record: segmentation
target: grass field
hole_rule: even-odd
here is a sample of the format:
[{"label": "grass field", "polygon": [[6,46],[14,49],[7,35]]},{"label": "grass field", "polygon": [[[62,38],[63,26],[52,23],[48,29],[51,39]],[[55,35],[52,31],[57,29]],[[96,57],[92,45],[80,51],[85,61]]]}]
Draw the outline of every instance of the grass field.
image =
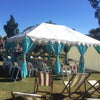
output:
[{"label": "grass field", "polygon": [[[10,77],[7,73],[9,72],[5,71],[0,67],[0,100],[12,100],[11,93],[11,91],[18,91],[23,92],[32,93],[34,89],[34,82],[35,78],[33,77],[30,78],[28,77],[19,81],[13,82],[11,81]],[[64,87],[62,79],[62,76],[58,77],[57,78],[54,74],[53,76],[53,93],[52,100],[71,100],[71,99],[67,97],[67,94],[65,95],[66,94],[62,95],[60,94],[62,90]],[[91,77],[90,75],[89,79],[93,79],[98,80],[100,79],[100,73],[94,73],[96,74],[91,74]],[[96,94],[92,96],[95,98],[100,98],[100,95],[96,93]],[[40,89],[47,90],[49,89],[44,87]],[[21,100],[19,97],[18,100]],[[2,64],[1,62],[0,64]]]},{"label": "grass field", "polygon": [[[20,81],[12,82],[9,75],[8,76],[8,72],[3,70],[1,67],[3,63],[1,61],[0,64],[0,100],[12,100],[11,91],[18,91],[23,92],[32,93],[34,89],[34,85],[35,77],[32,76],[31,78],[28,77],[21,80]],[[98,71],[100,72],[100,54],[98,54],[96,50],[92,47],[89,47],[85,54],[85,68],[90,69],[94,71]],[[60,94],[62,90],[64,87],[62,79],[62,76],[58,77],[57,78],[54,74],[53,77],[53,96],[52,100],[70,100],[70,98],[68,98],[67,94]],[[78,50],[74,45],[69,52],[68,51],[67,57],[77,61],[79,62],[80,60],[80,54]],[[100,80],[100,73],[96,73],[92,73],[90,77],[88,78],[91,79]],[[95,93],[95,95],[89,96],[95,98],[100,98],[100,94]],[[60,54],[61,62],[65,59],[64,56],[65,52],[64,54],[63,52],[61,56]],[[41,89],[46,90],[49,88],[44,88],[44,87]],[[55,59],[55,55],[54,57],[51,58],[54,59]],[[37,53],[35,56],[38,57]],[[74,98],[76,96],[75,94]],[[20,100],[19,98],[18,100]]]},{"label": "grass field", "polygon": [[[30,78],[28,77],[20,81],[13,82],[11,81],[10,76],[9,76],[7,71],[2,70],[2,69],[0,66],[0,100],[12,100],[11,91],[16,91],[23,92],[32,93],[34,89],[34,82],[35,78],[33,77]],[[52,98],[53,96],[52,100],[71,100],[68,96],[67,94],[60,94],[62,90],[64,87],[62,79],[62,76],[56,77],[54,74],[53,77],[53,94]],[[97,51],[93,51],[96,53],[92,53],[91,49],[90,51],[87,51],[86,55],[85,53],[86,68],[91,67],[92,71],[93,69],[97,71],[97,70],[100,71],[100,69],[98,65],[100,65],[100,55],[95,52]],[[68,58],[73,58],[71,59],[78,60],[79,62],[80,56],[80,55],[76,48],[72,48],[68,54]],[[91,79],[100,80],[100,73],[92,73],[90,77],[88,78]],[[100,98],[100,94],[96,93],[94,94],[96,95],[89,96],[95,98]],[[49,88],[44,88],[44,86],[42,89],[46,90]],[[1,61],[0,64],[2,66],[3,63]],[[63,55],[60,55],[60,59],[62,56]],[[74,52],[71,50],[74,49]],[[20,99],[18,98],[18,100],[22,100]],[[75,94],[74,98],[76,96]],[[93,47],[92,49],[94,50]]]}]

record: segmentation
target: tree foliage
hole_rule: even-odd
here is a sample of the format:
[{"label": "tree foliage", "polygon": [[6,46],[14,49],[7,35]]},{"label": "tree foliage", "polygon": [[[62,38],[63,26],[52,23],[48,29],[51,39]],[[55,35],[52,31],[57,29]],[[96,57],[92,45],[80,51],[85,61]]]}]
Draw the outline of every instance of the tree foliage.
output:
[{"label": "tree foliage", "polygon": [[98,24],[100,25],[100,0],[87,0],[90,1],[91,6],[95,9],[95,18],[99,19],[98,20]]},{"label": "tree foliage", "polygon": [[95,28],[97,29],[92,29],[88,32],[91,34],[88,35],[96,39],[100,40],[100,28]]},{"label": "tree foliage", "polygon": [[32,28],[34,28],[34,26],[30,26],[28,27],[22,31],[24,31],[24,32]]},{"label": "tree foliage", "polygon": [[[31,29],[33,29],[40,25],[41,24],[35,24],[37,25],[30,26],[23,30],[23,32],[27,31]],[[50,19],[48,22],[44,22],[47,23],[51,24],[55,24],[57,23],[53,23]]]},{"label": "tree foliage", "polygon": [[[95,9],[95,18],[99,19],[98,20],[98,24],[100,25],[100,0],[88,0],[93,8]],[[95,28],[97,29],[92,29],[88,32],[91,33],[88,35],[96,39],[100,40],[100,28]]]},{"label": "tree foliage", "polygon": [[57,24],[55,23],[50,20],[47,22],[45,23],[53,24]]},{"label": "tree foliage", "polygon": [[2,36],[0,36],[0,39],[2,39]]},{"label": "tree foliage", "polygon": [[12,14],[10,17],[10,19],[7,23],[7,25],[4,25],[4,29],[6,33],[8,38],[14,35],[19,33],[19,29],[16,27],[18,27],[18,23],[15,23],[15,20]]},{"label": "tree foliage", "polygon": [[37,25],[30,26],[23,30],[23,32],[28,31],[28,30],[36,28],[39,24],[35,24]]}]

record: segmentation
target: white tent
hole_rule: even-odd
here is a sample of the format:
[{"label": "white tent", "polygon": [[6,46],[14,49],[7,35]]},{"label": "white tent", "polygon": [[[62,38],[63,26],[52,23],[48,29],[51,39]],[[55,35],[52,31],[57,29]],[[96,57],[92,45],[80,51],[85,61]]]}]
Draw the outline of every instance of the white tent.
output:
[{"label": "white tent", "polygon": [[32,29],[28,31],[21,33],[10,38],[9,37],[7,41],[9,42],[16,41],[18,42],[19,40],[19,42],[24,39],[25,36],[27,36],[31,38],[35,43],[43,44],[47,44],[48,42],[52,42],[52,43],[56,41],[56,42],[60,43],[61,41],[62,43],[70,45],[70,44],[73,45],[80,44],[78,45],[82,44],[85,45],[85,44],[89,46],[100,46],[100,41],[97,40],[85,35],[74,30],[62,25],[57,25],[44,23],[40,24],[39,26],[32,30]]},{"label": "white tent", "polygon": [[[56,57],[56,62],[55,69],[57,70],[57,74],[59,74],[58,71],[60,72],[60,68],[59,55],[62,50],[63,50],[65,44],[66,45],[77,45],[78,49],[81,54],[80,61],[81,62],[80,67],[83,70],[80,72],[84,72],[85,66],[84,59],[84,55],[86,51],[88,46],[100,46],[100,41],[97,40],[85,35],[78,32],[65,26],[61,25],[57,25],[51,24],[43,23],[41,24],[35,28],[19,34],[7,39],[7,42],[21,42],[26,39],[26,37],[33,41],[34,44],[41,44],[46,45],[44,44],[49,44],[50,48],[54,51],[57,56]],[[24,55],[26,54],[23,54],[23,62],[24,64],[24,60],[25,56]],[[23,48],[25,49],[24,46]],[[23,69],[25,68],[24,66]],[[27,48],[29,48],[28,46]],[[23,71],[24,73],[24,70]]]}]

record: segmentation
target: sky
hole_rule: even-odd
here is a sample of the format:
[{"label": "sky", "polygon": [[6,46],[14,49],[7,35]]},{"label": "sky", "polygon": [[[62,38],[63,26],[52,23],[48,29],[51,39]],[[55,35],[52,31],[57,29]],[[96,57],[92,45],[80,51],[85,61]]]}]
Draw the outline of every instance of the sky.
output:
[{"label": "sky", "polygon": [[0,0],[0,36],[6,36],[6,32],[4,30],[3,26],[8,24],[7,23],[10,19],[10,15],[12,14],[14,16],[16,24],[17,22],[18,24],[18,28],[20,32],[21,32],[28,27],[31,26],[38,24],[40,24],[44,22],[49,22],[49,20],[50,20],[58,25],[64,25],[70,28],[74,29],[79,32],[85,34],[89,34],[89,32],[92,28],[96,29],[95,28],[99,27],[98,22],[98,21],[94,16],[95,11],[91,6],[89,1],[87,0]]}]

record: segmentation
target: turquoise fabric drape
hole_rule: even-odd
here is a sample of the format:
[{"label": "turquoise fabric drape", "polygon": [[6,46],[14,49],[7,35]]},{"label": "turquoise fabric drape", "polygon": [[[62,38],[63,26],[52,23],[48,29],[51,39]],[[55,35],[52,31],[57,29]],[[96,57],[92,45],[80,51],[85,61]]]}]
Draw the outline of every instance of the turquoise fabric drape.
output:
[{"label": "turquoise fabric drape", "polygon": [[12,50],[11,61],[14,66],[15,58],[14,53],[14,49],[16,45],[15,41],[14,43],[11,43],[11,48]]},{"label": "turquoise fabric drape", "polygon": [[100,54],[100,46],[95,46],[97,47],[94,47],[99,54]]},{"label": "turquoise fabric drape", "polygon": [[51,46],[50,45],[46,45],[46,49],[49,55],[48,58],[49,62],[51,57],[51,52],[53,52]]},{"label": "turquoise fabric drape", "polygon": [[35,44],[33,45],[32,46],[28,52],[28,61],[31,61],[30,57],[33,50],[36,46]]},{"label": "turquoise fabric drape", "polygon": [[54,44],[50,43],[49,44],[51,47],[56,56],[55,67],[55,74],[58,76],[60,73],[61,69],[60,68],[60,64],[59,55],[63,49],[64,47],[64,46],[61,42],[59,45],[56,41]]},{"label": "turquoise fabric drape", "polygon": [[84,56],[87,49],[88,48],[87,45],[77,45],[77,47],[81,55],[80,58],[79,69],[81,73],[84,73],[85,71],[85,60]]},{"label": "turquoise fabric drape", "polygon": [[68,63],[67,58],[67,54],[71,48],[71,46],[67,46],[69,45],[65,46],[66,50],[65,51],[65,60],[66,58],[65,62],[66,66]]},{"label": "turquoise fabric drape", "polygon": [[6,42],[6,47],[5,56],[8,60],[8,49],[12,48],[11,49],[11,61],[14,66],[15,56],[14,58],[14,53],[13,52],[16,45],[16,43],[14,42],[12,43]]},{"label": "turquoise fabric drape", "polygon": [[27,68],[26,57],[26,53],[29,51],[33,44],[32,40],[28,37],[25,37],[25,38],[22,42],[23,53],[22,60],[21,70],[22,72],[22,78],[25,78],[27,75]]}]

